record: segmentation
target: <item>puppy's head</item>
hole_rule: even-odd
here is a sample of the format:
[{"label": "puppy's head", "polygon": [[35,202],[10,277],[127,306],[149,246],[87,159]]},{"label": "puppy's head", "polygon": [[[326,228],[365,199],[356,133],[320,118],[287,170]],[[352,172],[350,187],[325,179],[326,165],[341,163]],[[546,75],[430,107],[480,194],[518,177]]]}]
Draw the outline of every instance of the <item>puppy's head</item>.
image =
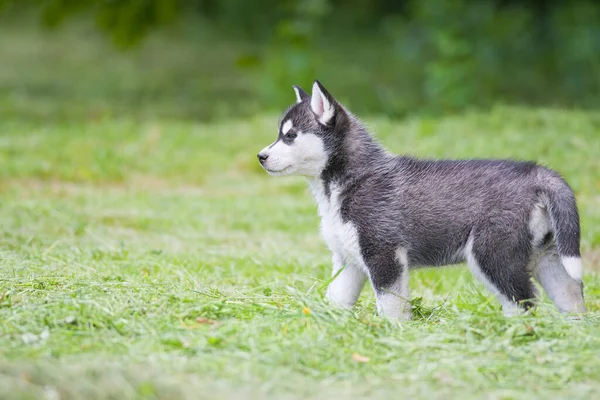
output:
[{"label": "puppy's head", "polygon": [[307,94],[304,90],[297,86],[293,87],[296,94],[296,103],[286,111],[280,121],[277,140],[262,150],[258,155],[259,162],[268,173],[274,176],[298,175],[312,177],[318,177],[327,165],[333,144],[338,138],[338,127],[346,120],[346,114],[343,108],[327,91],[319,82],[315,80],[312,90],[312,95]]}]

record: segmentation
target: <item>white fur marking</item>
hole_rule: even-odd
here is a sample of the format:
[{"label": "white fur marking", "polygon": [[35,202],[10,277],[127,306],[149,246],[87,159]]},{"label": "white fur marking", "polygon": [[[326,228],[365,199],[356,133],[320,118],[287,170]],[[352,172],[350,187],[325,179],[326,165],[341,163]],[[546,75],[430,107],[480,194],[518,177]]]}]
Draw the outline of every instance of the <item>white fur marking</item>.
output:
[{"label": "white fur marking", "polygon": [[313,86],[312,92],[311,103],[311,108],[317,117],[320,123],[327,125],[331,120],[334,114],[334,107],[332,103],[327,99],[324,93],[320,90],[319,85],[315,82]]},{"label": "white fur marking", "polygon": [[485,275],[481,269],[473,253],[473,240],[472,236],[469,236],[465,249],[465,256],[468,265],[473,275],[482,282],[493,295],[498,299],[502,306],[504,315],[508,317],[518,314],[519,310],[517,303],[513,301],[501,293],[497,288]]},{"label": "white fur marking", "polygon": [[397,262],[404,267],[408,266],[408,253],[406,248],[400,247],[395,251],[395,257]]},{"label": "white fur marking", "polygon": [[281,140],[279,140],[263,149],[261,153],[266,154],[268,158],[263,166],[271,175],[276,176],[297,175],[311,177],[316,177],[320,175],[326,164],[327,160],[327,156],[324,145],[323,140],[314,134],[298,132],[298,136],[290,146]]},{"label": "white fur marking", "polygon": [[529,224],[529,229],[533,237],[533,245],[538,246],[542,241],[544,237],[550,230],[550,222],[548,214],[544,206],[537,203],[532,210],[530,219]]},{"label": "white fur marking", "polygon": [[282,128],[281,130],[283,135],[287,134],[293,127],[293,125],[292,121],[288,119],[283,123]]},{"label": "white fur marking", "polygon": [[345,223],[342,219],[340,211],[341,203],[339,198],[340,194],[340,190],[332,185],[329,199],[325,193],[325,190],[320,179],[310,179],[309,183],[317,202],[319,214],[321,217],[321,234],[332,253],[336,254],[340,254],[346,263],[367,273],[368,271],[361,254],[356,227],[349,221]]},{"label": "white fur marking", "polygon": [[563,266],[570,277],[581,282],[582,278],[582,269],[583,271],[581,259],[580,257],[566,256],[568,257],[560,257]]},{"label": "white fur marking", "polygon": [[302,96],[299,88],[295,86],[293,87],[296,97],[297,104],[302,102]]}]

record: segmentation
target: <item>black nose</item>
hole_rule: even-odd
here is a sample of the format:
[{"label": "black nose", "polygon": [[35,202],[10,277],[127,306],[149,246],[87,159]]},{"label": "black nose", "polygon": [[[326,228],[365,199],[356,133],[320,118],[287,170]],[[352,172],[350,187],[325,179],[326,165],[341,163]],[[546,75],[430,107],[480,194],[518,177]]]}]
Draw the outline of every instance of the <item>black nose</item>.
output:
[{"label": "black nose", "polygon": [[265,162],[268,158],[268,155],[263,153],[259,153],[257,156],[259,161],[260,161],[261,164]]}]

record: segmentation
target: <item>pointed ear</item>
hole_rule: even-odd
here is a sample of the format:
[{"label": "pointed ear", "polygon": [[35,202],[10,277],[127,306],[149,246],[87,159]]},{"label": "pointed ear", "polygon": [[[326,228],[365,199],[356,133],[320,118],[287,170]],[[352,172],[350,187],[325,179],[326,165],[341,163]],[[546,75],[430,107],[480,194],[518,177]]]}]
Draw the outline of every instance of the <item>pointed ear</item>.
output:
[{"label": "pointed ear", "polygon": [[308,100],[310,97],[302,88],[296,85],[294,85],[293,88],[295,92],[296,96],[296,102],[299,103],[300,103],[305,100]]},{"label": "pointed ear", "polygon": [[317,119],[322,125],[328,125],[332,122],[336,112],[335,101],[331,95],[327,91],[316,79],[312,89],[311,103],[310,101],[311,108]]}]

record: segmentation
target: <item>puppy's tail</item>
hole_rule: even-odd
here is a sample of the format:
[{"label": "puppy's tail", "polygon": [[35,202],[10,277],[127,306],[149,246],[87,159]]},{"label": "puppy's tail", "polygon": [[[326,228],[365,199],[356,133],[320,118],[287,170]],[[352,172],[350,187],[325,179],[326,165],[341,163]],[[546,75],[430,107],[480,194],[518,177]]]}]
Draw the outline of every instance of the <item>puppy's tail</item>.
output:
[{"label": "puppy's tail", "polygon": [[582,275],[582,267],[580,251],[580,221],[575,196],[571,188],[559,174],[543,167],[538,175],[541,180],[541,185],[539,189],[539,195],[549,214],[557,248],[561,261],[567,272],[572,278],[581,281]]}]

